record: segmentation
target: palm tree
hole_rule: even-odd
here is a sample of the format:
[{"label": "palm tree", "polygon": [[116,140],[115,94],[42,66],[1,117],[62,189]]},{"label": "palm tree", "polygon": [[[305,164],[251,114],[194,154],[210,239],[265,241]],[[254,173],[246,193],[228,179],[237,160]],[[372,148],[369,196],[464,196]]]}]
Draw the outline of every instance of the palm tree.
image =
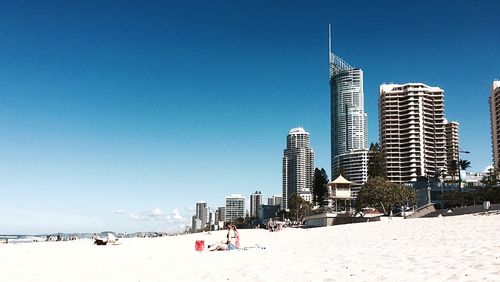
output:
[{"label": "palm tree", "polygon": [[453,177],[453,180],[458,170],[458,167],[457,160],[451,160],[448,164],[448,169],[449,175]]},{"label": "palm tree", "polygon": [[459,161],[459,165],[461,170],[466,170],[471,167],[471,165],[470,161],[463,159]]}]

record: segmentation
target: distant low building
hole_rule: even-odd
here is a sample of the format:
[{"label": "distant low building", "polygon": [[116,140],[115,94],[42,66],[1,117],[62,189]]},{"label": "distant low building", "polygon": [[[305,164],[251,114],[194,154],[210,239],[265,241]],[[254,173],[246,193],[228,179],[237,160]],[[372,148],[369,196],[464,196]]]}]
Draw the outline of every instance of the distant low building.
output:
[{"label": "distant low building", "polygon": [[482,182],[482,181],[486,179],[489,175],[487,172],[467,172],[465,177],[466,187],[469,188],[473,187],[476,188],[481,188],[486,186],[486,184]]},{"label": "distant low building", "polygon": [[258,222],[260,224],[265,224],[267,220],[268,220],[277,216],[281,209],[281,205],[261,205],[257,208]]}]

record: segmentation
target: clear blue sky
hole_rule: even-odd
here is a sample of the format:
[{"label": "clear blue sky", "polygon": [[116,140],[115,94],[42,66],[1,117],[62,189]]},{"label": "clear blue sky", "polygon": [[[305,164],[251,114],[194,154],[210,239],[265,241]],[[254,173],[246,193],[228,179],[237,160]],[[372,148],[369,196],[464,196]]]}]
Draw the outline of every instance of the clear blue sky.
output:
[{"label": "clear blue sky", "polygon": [[364,70],[364,87],[370,142],[378,141],[377,104],[379,85],[384,82],[421,82],[445,89],[445,111],[447,119],[460,121],[461,148],[471,151],[472,171],[480,171],[491,162],[488,98],[491,82],[500,76],[500,1],[366,1],[172,1],[115,3],[104,1],[84,1],[80,5],[67,1],[15,1],[0,3],[0,233],[72,232],[162,230],[172,230],[189,223],[196,201],[205,199],[212,208],[224,204],[224,196],[233,193],[249,194],[258,189],[266,196],[281,193],[281,162],[288,129],[301,125],[311,133],[311,143],[316,153],[316,166],[330,170],[330,153],[328,63],[328,22],[333,24],[335,52],[351,64]]}]

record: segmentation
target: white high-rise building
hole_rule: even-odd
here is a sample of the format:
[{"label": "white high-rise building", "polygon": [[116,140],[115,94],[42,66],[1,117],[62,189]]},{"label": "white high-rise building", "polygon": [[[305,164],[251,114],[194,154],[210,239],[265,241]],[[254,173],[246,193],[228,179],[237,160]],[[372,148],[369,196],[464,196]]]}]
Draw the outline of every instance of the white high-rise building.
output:
[{"label": "white high-rise building", "polygon": [[359,189],[367,180],[368,174],[367,119],[367,115],[364,110],[363,72],[361,69],[353,67],[332,52],[331,30],[330,29],[329,40],[330,88],[331,102],[331,175],[333,180],[341,174],[347,179],[353,183],[352,186],[353,197],[356,197]]},{"label": "white high-rise building", "polygon": [[444,107],[444,91],[438,87],[433,87],[420,83],[408,83],[406,84],[385,84],[380,86],[379,107],[380,143],[382,153],[386,162],[387,176],[390,181],[398,183],[406,183],[416,181],[418,176],[425,176],[434,177],[439,170],[446,170],[445,126]]},{"label": "white high-rise building", "polygon": [[304,130],[302,127],[291,129],[287,137],[287,146],[284,151],[283,164],[283,209],[288,209],[288,204],[292,195],[299,195],[307,201],[311,202],[312,198],[311,194],[314,175],[314,151],[310,148],[309,139],[309,133]]},{"label": "white high-rise building", "polygon": [[260,191],[255,191],[250,197],[250,216],[253,217],[257,217],[257,212],[258,206],[262,205],[262,195]]},{"label": "white high-rise building", "polygon": [[459,123],[454,121],[449,122],[445,120],[445,128],[446,162],[448,169],[448,173],[454,161],[458,166],[459,154]]},{"label": "white high-rise building", "polygon": [[490,108],[490,122],[491,128],[492,148],[493,164],[495,168],[500,168],[500,81],[495,80],[492,84],[489,100]]},{"label": "white high-rise building", "polygon": [[226,204],[225,211],[225,221],[228,222],[235,222],[239,218],[244,218],[245,216],[245,197],[244,197],[240,194],[231,194],[230,196],[226,196],[225,199]]}]

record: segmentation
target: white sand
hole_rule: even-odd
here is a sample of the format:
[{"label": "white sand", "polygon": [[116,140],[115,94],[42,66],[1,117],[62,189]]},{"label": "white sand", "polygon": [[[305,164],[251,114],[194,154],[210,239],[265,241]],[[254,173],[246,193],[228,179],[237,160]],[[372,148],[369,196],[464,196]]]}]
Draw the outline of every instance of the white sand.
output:
[{"label": "white sand", "polygon": [[163,238],[149,238],[122,239],[124,244],[117,246],[93,246],[89,240],[19,244],[0,244],[0,281],[229,281],[381,281],[421,281],[426,278],[430,281],[500,281],[500,215],[482,216],[467,215],[454,217],[402,220],[354,224],[312,229],[287,229],[273,233],[263,230],[240,230],[242,246],[251,246],[258,243],[267,249],[250,249],[246,251],[212,252],[194,252],[194,241],[200,238],[210,243],[224,238],[224,231]]}]

